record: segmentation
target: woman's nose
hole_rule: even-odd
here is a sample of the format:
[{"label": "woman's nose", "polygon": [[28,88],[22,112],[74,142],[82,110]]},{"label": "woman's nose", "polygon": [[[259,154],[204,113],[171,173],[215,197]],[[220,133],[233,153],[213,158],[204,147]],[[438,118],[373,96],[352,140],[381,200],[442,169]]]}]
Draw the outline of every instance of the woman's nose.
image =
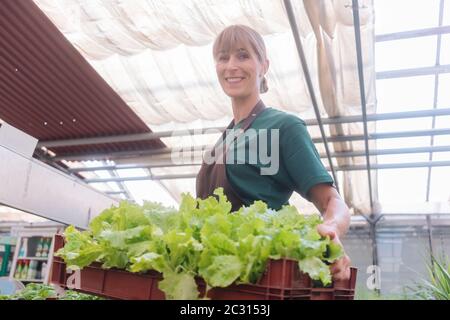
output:
[{"label": "woman's nose", "polygon": [[237,69],[239,63],[238,59],[234,58],[235,57],[230,57],[228,61],[227,62],[227,68],[230,69]]}]

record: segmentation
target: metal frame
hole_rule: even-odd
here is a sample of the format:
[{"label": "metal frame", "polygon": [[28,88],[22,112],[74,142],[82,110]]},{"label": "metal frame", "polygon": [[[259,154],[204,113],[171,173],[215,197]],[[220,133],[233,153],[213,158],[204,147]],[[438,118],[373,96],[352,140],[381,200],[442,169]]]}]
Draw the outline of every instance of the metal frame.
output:
[{"label": "metal frame", "polygon": [[150,175],[134,177],[120,177],[102,178],[86,179],[85,182],[88,183],[98,183],[113,182],[136,181],[160,180],[183,179],[195,178],[197,174],[195,173],[190,173],[186,174],[182,174],[164,175]]},{"label": "metal frame", "polygon": [[140,141],[153,140],[168,137],[182,136],[204,134],[208,133],[212,133],[216,130],[219,135],[226,127],[209,127],[211,128],[193,129],[179,130],[156,132],[146,133],[132,134],[109,136],[97,137],[93,138],[71,139],[47,141],[40,141],[36,147],[47,147],[45,148],[60,147],[87,145],[107,143],[115,143],[136,141]]},{"label": "metal frame", "polygon": [[[188,174],[158,175],[151,176],[127,177],[119,177],[86,179],[85,182],[88,183],[120,182],[127,181],[157,180],[182,179],[195,178],[197,174],[195,173],[186,173]],[[395,169],[412,168],[435,167],[450,166],[450,161],[433,161],[429,162],[423,162],[401,163],[375,164],[370,167],[374,170]],[[342,166],[335,169],[338,171],[358,171],[367,170],[367,165],[353,165],[351,166]],[[326,169],[329,171],[331,170],[328,166]]]},{"label": "metal frame", "polygon": [[6,181],[8,187],[0,188],[0,204],[49,219],[67,224],[71,224],[84,229],[88,224],[91,218],[98,214],[104,209],[116,203],[115,199],[111,198],[76,178],[72,177],[33,158],[29,159],[0,145],[0,181]]},{"label": "metal frame", "polygon": [[[198,166],[200,166],[202,162],[196,162],[181,164],[174,164],[169,160],[165,162],[153,163],[145,164],[143,160],[141,164],[136,163],[132,165],[112,165],[93,167],[81,167],[68,169],[72,172],[85,172],[105,170],[114,170],[137,169],[159,168],[164,167]],[[450,152],[450,145],[448,146],[418,147],[412,148],[405,148],[381,149],[369,150],[369,156],[385,155],[405,154],[446,152]],[[358,157],[365,156],[365,151],[350,151],[346,152],[333,152],[329,155],[334,158],[345,157]],[[326,158],[326,154],[320,154],[320,158]]]},{"label": "metal frame", "polygon": [[363,68],[361,39],[360,30],[359,9],[359,5],[358,0],[352,0],[352,7],[355,37],[357,56],[357,61],[359,84],[361,104],[363,121],[364,139],[365,147],[365,153],[368,177],[369,197],[371,211],[370,216],[374,215],[373,209],[374,205],[372,189],[372,181],[370,165],[369,148],[368,134],[367,119],[367,114],[365,94],[365,89]]},{"label": "metal frame", "polygon": [[[46,147],[47,148],[85,145],[139,141],[143,141],[175,136],[182,136],[202,134],[212,134],[215,130],[218,133],[223,131],[226,127],[211,127],[197,130],[192,129],[188,130],[177,130],[160,132],[137,134],[120,135],[89,138],[62,140],[40,141],[38,144],[38,148]],[[444,109],[431,109],[414,111],[372,114],[367,115],[367,121],[378,121],[416,118],[436,116],[446,116],[450,115],[450,108],[446,108]],[[357,115],[355,116],[344,116],[332,118],[323,118],[322,121],[323,125],[342,124],[356,122],[362,122],[364,117]],[[318,125],[318,119],[307,119],[305,121],[306,125],[311,126]]]},{"label": "metal frame", "polygon": [[[439,82],[439,76],[436,74],[434,77],[434,90],[433,105],[433,109],[437,109],[438,94]],[[441,34],[438,34],[437,39],[436,48],[436,55],[435,66],[439,66],[440,62],[441,40]],[[428,203],[430,194],[431,174],[431,167],[428,170],[427,183],[426,200]],[[441,27],[443,23],[444,4],[444,0],[441,0],[439,10],[439,27]],[[436,121],[436,117],[432,116],[432,129],[435,129]],[[434,136],[430,136],[430,146],[433,147],[434,145]],[[433,152],[430,152],[429,157],[429,161],[433,161]]]},{"label": "metal frame", "polygon": [[376,75],[376,80],[385,79],[391,79],[396,78],[411,77],[427,75],[436,75],[446,73],[450,73],[450,66],[449,64],[443,65],[428,67],[405,69],[377,72]]},{"label": "metal frame", "polygon": [[375,37],[375,41],[378,42],[397,40],[406,39],[410,39],[414,38],[421,37],[446,34],[450,33],[450,26],[444,26],[440,22],[439,27],[423,29],[408,31],[401,32],[388,34],[378,35]]},{"label": "metal frame", "polygon": [[[53,161],[67,160],[70,161],[98,160],[120,158],[144,156],[151,156],[169,154],[175,150],[181,150],[184,152],[201,152],[208,148],[213,147],[209,145],[201,145],[199,146],[185,146],[178,148],[163,148],[155,150],[145,150],[125,151],[121,151],[105,153],[96,153],[80,155],[80,154],[57,156],[52,158]],[[401,138],[438,135],[450,135],[450,128],[448,129],[414,130],[412,131],[392,132],[368,133],[367,137],[363,135],[333,136],[328,138],[328,142],[341,142],[365,140],[365,139],[374,140],[380,139]],[[313,143],[323,143],[323,138],[312,138]]]},{"label": "metal frame", "polygon": [[[383,139],[400,138],[416,137],[421,136],[444,135],[450,135],[450,128],[448,129],[441,129],[423,130],[419,130],[396,132],[368,133],[367,138],[363,135],[356,135],[342,136],[330,137],[328,141],[334,142],[355,141],[368,139],[371,140]],[[320,142],[320,138],[312,138],[313,142],[317,143]]]},{"label": "metal frame", "polygon": [[[117,185],[118,187],[128,200],[133,201],[135,201],[134,197],[132,195],[129,191],[125,184],[122,182],[117,182]],[[112,169],[109,169],[107,170],[111,177],[119,177],[119,176],[116,170]],[[106,165],[106,162],[104,162],[102,163]]]},{"label": "metal frame", "polygon": [[[450,166],[450,161],[430,161],[426,162],[422,162],[400,163],[374,164],[371,168],[375,170],[394,169],[416,168],[433,167],[445,167]],[[352,171],[367,170],[367,167],[363,165],[355,165],[351,166],[342,167],[338,168],[338,171]]]},{"label": "metal frame", "polygon": [[[416,111],[400,112],[377,114],[366,114],[365,107],[364,81],[362,71],[362,59],[360,39],[358,1],[352,0],[352,9],[354,17],[355,36],[358,62],[358,73],[360,80],[360,88],[362,111],[362,115],[348,116],[332,118],[321,118],[318,108],[298,33],[290,1],[284,0],[287,14],[304,72],[313,104],[316,118],[304,120],[308,126],[319,126],[321,133],[321,137],[312,138],[314,143],[324,143],[325,152],[320,154],[321,158],[327,158],[334,177],[334,171],[355,170],[367,170],[369,179],[371,169],[375,170],[425,167],[429,168],[427,187],[427,200],[429,196],[430,176],[431,167],[450,166],[449,161],[433,161],[433,152],[450,152],[450,146],[434,146],[434,135],[450,135],[450,128],[435,129],[436,116],[450,116],[450,108],[442,109],[437,109],[437,97],[438,75],[450,72],[450,65],[439,65],[441,35],[450,33],[450,26],[442,26],[442,16],[444,1],[440,1],[440,14],[438,27],[379,35],[374,38],[376,42],[394,41],[398,40],[437,35],[436,65],[428,67],[386,71],[376,73],[377,80],[427,75],[435,75],[435,96],[432,109]],[[76,160],[80,161],[97,159],[132,158],[143,162],[130,165],[118,165],[90,168],[71,168],[65,172],[76,174],[84,171],[107,170],[117,170],[133,168],[142,168],[147,169],[160,167],[201,165],[197,162],[180,164],[175,164],[162,157],[173,151],[170,147],[156,150],[141,150],[103,154],[69,155],[50,158],[46,155],[43,159],[48,163],[52,163],[62,160]],[[55,147],[149,140],[167,137],[214,133],[222,131],[225,127],[202,128],[204,129],[178,130],[152,133],[112,136],[83,139],[44,141],[39,142],[38,146],[50,148]],[[432,129],[397,132],[383,132],[369,133],[367,129],[367,122],[400,119],[419,118],[421,117],[432,117]],[[430,136],[430,146],[415,148],[377,149],[369,150],[368,140],[415,137],[420,136]],[[396,154],[411,154],[413,153],[429,153],[429,161],[398,164],[371,164],[369,156]],[[342,124],[360,121],[364,126],[364,135],[344,136],[336,136],[326,137],[323,125]],[[328,142],[360,141],[364,140],[365,146],[364,150],[344,152],[330,152]],[[366,165],[334,168],[331,158],[350,157],[362,157],[366,156]],[[153,176],[152,179],[157,180],[183,178],[193,178],[192,174],[185,175],[171,175]],[[197,146],[193,147],[185,146],[182,150],[203,151],[207,146]],[[149,163],[145,156],[160,157],[161,161]],[[118,192],[108,192],[108,194],[124,194],[123,190]],[[112,177],[110,181],[120,181],[120,177]],[[91,179],[86,182],[98,181],[102,183],[101,179]],[[136,177],[143,180],[150,177]],[[134,178],[122,178],[126,181]]]},{"label": "metal frame", "polygon": [[105,193],[109,195],[119,195],[126,194],[126,192],[124,191],[106,191]]},{"label": "metal frame", "polygon": [[[421,232],[421,236],[428,238],[429,258],[433,262],[432,256],[440,257],[440,252],[436,246],[436,242],[439,238],[432,230],[441,227],[448,229],[450,218],[450,213],[426,214],[412,214],[382,213],[377,221],[371,221],[364,223],[362,217],[356,216],[351,216],[351,223],[349,232],[343,242],[345,247],[347,238],[353,239],[368,236],[372,243],[372,262],[366,262],[356,266],[365,268],[369,264],[379,265],[380,259],[378,252],[378,245],[377,241],[378,235],[391,234],[395,231],[406,235],[410,232]],[[383,284],[380,289],[383,290]],[[440,246],[442,250],[442,243]],[[381,284],[384,283],[382,279]]]},{"label": "metal frame", "polygon": [[289,22],[296,46],[301,63],[311,100],[314,110],[317,121],[320,129],[322,142],[323,141],[331,171],[336,188],[339,193],[339,185],[331,157],[327,139],[321,117],[313,86],[305,56],[297,25],[295,17],[290,0],[284,0],[285,8],[288,16]]},{"label": "metal frame", "polygon": [[426,217],[427,226],[428,236],[430,251],[430,255],[431,265],[435,264],[434,263],[433,256],[434,258],[434,253],[432,240],[433,238],[432,223],[430,214],[427,214]]}]

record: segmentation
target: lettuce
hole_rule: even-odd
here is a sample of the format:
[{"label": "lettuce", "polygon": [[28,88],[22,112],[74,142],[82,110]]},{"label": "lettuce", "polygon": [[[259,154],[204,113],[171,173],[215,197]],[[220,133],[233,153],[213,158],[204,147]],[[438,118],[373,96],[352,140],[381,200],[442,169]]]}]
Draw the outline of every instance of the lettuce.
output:
[{"label": "lettuce", "polygon": [[262,275],[269,259],[289,258],[298,261],[299,268],[315,280],[320,280],[325,286],[331,282],[331,276],[328,264],[343,256],[343,249],[328,238],[321,237],[315,227],[322,222],[319,215],[306,216],[299,214],[294,206],[285,206],[278,211],[268,208],[266,203],[259,201],[231,213],[231,204],[220,188],[215,191],[214,195],[204,200],[196,199],[188,194],[183,194],[179,209],[168,208],[154,202],[145,202],[143,207],[123,201],[118,207],[111,207],[92,220],[88,230],[80,232],[71,226],[65,230],[66,245],[55,254],[62,257],[71,269],[80,269],[95,261],[102,263],[103,268],[116,267],[126,269],[132,272],[145,272],[149,270],[155,270],[163,274],[163,279],[159,284],[160,289],[164,291],[168,299],[196,299],[199,295],[195,281],[196,276],[203,277],[208,288],[229,286],[233,283],[256,283]]}]

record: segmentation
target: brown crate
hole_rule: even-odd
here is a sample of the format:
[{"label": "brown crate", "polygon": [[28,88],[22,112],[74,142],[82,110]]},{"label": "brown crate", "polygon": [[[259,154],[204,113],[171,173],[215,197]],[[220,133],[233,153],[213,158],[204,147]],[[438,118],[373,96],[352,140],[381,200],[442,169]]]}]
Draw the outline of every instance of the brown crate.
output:
[{"label": "brown crate", "polygon": [[345,281],[337,281],[333,282],[331,286],[327,288],[319,287],[314,287],[313,285],[311,300],[354,300],[357,272],[357,268],[351,267],[350,270],[350,278]]},{"label": "brown crate", "polygon": [[276,288],[288,289],[303,288],[311,288],[312,284],[311,279],[305,274],[299,270],[298,266],[298,262],[293,260],[287,259],[281,259],[279,260],[269,260],[267,264],[265,273],[263,275],[258,284],[265,287]]},{"label": "brown crate", "polygon": [[[357,269],[351,267],[351,276],[348,281],[336,282],[329,288],[314,287],[313,281],[305,274],[300,271],[297,261],[287,259],[269,260],[265,272],[257,284],[235,284],[225,288],[213,288],[208,291],[208,298],[215,300],[353,300],[356,281]],[[81,283],[79,291],[114,299],[155,300],[165,300],[165,295],[158,287],[159,282],[162,278],[161,274],[155,271],[144,273],[133,273],[117,269],[102,269],[100,263],[94,263],[81,270]],[[62,260],[54,258],[52,266],[51,282],[66,288],[68,275],[66,269],[66,265]],[[206,283],[200,278],[196,279],[201,298],[205,295]],[[61,249],[64,242],[61,235],[55,235],[55,251]]]},{"label": "brown crate", "polygon": [[66,279],[65,280],[66,274],[66,265],[64,262],[56,261],[55,260],[56,257],[54,257],[54,260],[52,264],[52,271],[50,279],[51,283],[57,284],[60,286],[65,287]]},{"label": "brown crate", "polygon": [[[62,235],[60,234],[56,234],[54,237],[54,252],[56,252],[60,249],[63,248],[64,244],[64,239]],[[62,259],[59,257],[53,256],[54,261],[57,261],[62,262]]]},{"label": "brown crate", "polygon": [[105,272],[105,278],[103,283],[102,294],[106,296],[119,299],[134,300],[145,300],[150,298],[154,279],[148,275],[144,274],[136,274],[115,269],[110,269]]}]

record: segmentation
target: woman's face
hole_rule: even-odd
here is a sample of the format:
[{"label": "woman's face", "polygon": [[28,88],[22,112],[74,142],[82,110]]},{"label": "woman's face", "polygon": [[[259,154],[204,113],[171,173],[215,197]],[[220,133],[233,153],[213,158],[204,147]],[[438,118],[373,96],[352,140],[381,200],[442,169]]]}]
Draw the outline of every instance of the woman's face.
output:
[{"label": "woman's face", "polygon": [[252,95],[259,95],[260,82],[261,82],[264,75],[267,70],[268,62],[261,64],[254,50],[241,46],[228,52],[219,52],[216,58],[216,70],[218,78],[222,88],[227,95],[232,98],[245,98]]}]

